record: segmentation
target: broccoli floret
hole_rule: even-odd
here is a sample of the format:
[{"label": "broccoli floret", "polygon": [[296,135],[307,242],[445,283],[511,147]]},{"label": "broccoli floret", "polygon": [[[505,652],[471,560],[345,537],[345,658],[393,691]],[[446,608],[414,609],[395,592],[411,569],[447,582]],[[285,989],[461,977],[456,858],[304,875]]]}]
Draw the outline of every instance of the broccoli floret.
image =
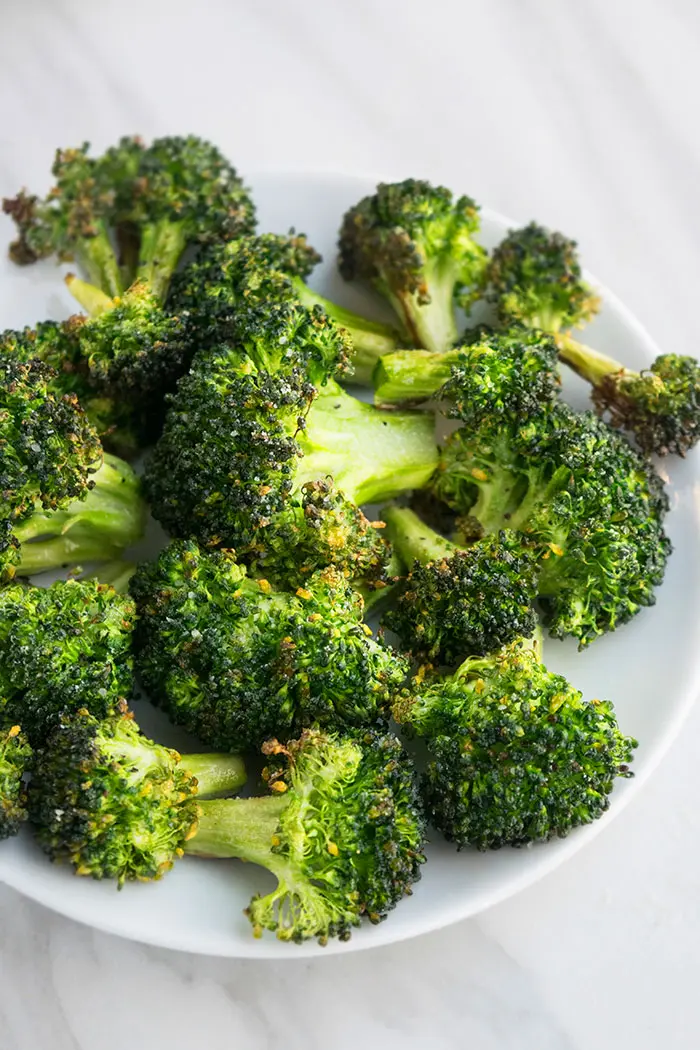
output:
[{"label": "broccoli floret", "polygon": [[151,700],[166,709],[173,722],[183,725],[208,744],[227,751],[258,747],[270,735],[288,736],[313,723],[334,727],[369,724],[381,719],[392,694],[407,674],[405,661],[372,639],[370,630],[362,622],[362,600],[333,569],[315,573],[296,593],[274,591],[268,581],[249,578],[231,551],[204,552],[192,541],[177,541],[165,548],[155,563],[140,566],[130,585],[139,615],[136,634],[137,670]]},{"label": "broccoli floret", "polygon": [[331,936],[345,941],[364,916],[376,924],[407,895],[420,876],[425,838],[425,827],[412,764],[397,738],[370,730],[345,737],[309,729],[285,747],[273,740],[263,749],[275,762],[265,773],[273,793],[266,797],[203,803],[196,835],[185,843],[186,853],[214,857],[237,857],[267,868],[279,882],[271,893],[253,898],[247,912],[256,937],[271,929],[281,940],[299,942],[315,937],[324,945]]},{"label": "broccoli floret", "polygon": [[375,391],[375,402],[380,405],[437,398],[445,404],[456,402],[455,414],[470,426],[492,415],[524,418],[556,398],[560,384],[557,346],[546,334],[515,326],[503,332],[489,334],[441,353],[422,351],[400,351],[382,357],[375,369],[372,380]]},{"label": "broccoli floret", "polygon": [[[286,301],[296,301],[312,311],[320,310],[348,333],[351,342],[352,382],[368,384],[375,364],[382,355],[397,349],[399,335],[391,326],[370,320],[339,306],[310,288],[305,280],[321,258],[307,242],[305,235],[292,232],[287,236],[269,234],[247,237],[210,247],[174,279],[168,305],[187,322],[191,342],[200,347],[229,340],[236,330],[240,303],[252,296],[269,299],[274,296]],[[274,285],[268,278],[275,274]]]},{"label": "broccoli floret", "polygon": [[24,731],[34,747],[41,746],[62,713],[84,708],[101,718],[115,709],[121,700],[130,698],[133,691],[133,664],[131,644],[135,613],[133,600],[98,582],[69,580],[56,582],[47,588],[13,585],[0,590],[0,692],[6,697],[4,712],[8,718],[21,722]]},{"label": "broccoli floret", "polygon": [[360,279],[368,282],[391,303],[413,343],[433,352],[444,352],[458,340],[454,304],[468,308],[475,299],[475,291],[481,282],[486,262],[486,251],[473,239],[479,228],[478,207],[471,198],[464,196],[454,199],[452,193],[443,187],[434,187],[425,181],[407,180],[401,183],[379,185],[374,195],[365,198],[345,214],[339,240],[339,265],[342,276],[348,280]]},{"label": "broccoli floret", "polygon": [[14,526],[12,536],[19,548],[15,553],[15,573],[26,576],[71,564],[108,561],[119,557],[124,550],[138,542],[143,537],[146,521],[146,506],[141,494],[140,480],[129,465],[115,457],[104,454],[102,462],[90,475],[86,495],[61,509],[48,511],[39,509]]},{"label": "broccoli floret", "polygon": [[553,334],[557,340],[560,358],[591,385],[594,407],[614,426],[631,432],[644,452],[662,455],[672,453],[683,455],[696,444],[700,435],[700,366],[695,358],[674,354],[659,355],[648,369],[637,372],[573,338],[567,329],[581,326],[593,317],[599,306],[599,299],[582,278],[574,241],[531,224],[522,230],[511,232],[493,254],[488,271],[489,297],[496,305],[501,324],[510,324],[514,319]]},{"label": "broccoli floret", "polygon": [[55,371],[37,360],[25,362],[6,352],[0,352],[0,580],[13,576],[20,539],[18,532],[27,527],[26,519],[37,506],[46,514],[55,513],[75,499],[83,498],[90,488],[90,472],[96,468],[102,455],[99,440],[73,395],[60,396],[52,391],[51,384]]},{"label": "broccoli floret", "polygon": [[127,880],[148,881],[162,877],[183,853],[186,840],[195,833],[199,811],[196,796],[238,790],[246,776],[239,758],[227,755],[182,756],[144,737],[126,707],[102,720],[83,710],[64,716],[45,747],[37,753],[29,794],[29,817],[40,845],[53,861],[71,864],[78,875],[117,880],[120,887]]},{"label": "broccoli floret", "polygon": [[[243,334],[233,346],[221,346],[201,355],[171,401],[164,432],[145,468],[146,491],[155,516],[173,536],[194,536],[203,543],[235,547],[241,556],[266,557],[266,572],[276,574],[275,561],[281,549],[286,560],[298,557],[299,575],[304,574],[315,539],[308,530],[298,552],[284,545],[305,518],[310,500],[304,485],[332,478],[336,489],[352,504],[343,510],[337,495],[332,498],[334,510],[353,526],[346,534],[357,544],[351,549],[326,544],[334,564],[351,575],[366,556],[368,534],[356,509],[362,503],[379,501],[427,483],[437,462],[433,417],[414,413],[381,412],[345,393],[333,379],[324,380],[348,347],[339,329],[327,318],[290,303],[277,306],[253,306]],[[370,544],[381,562],[380,544],[373,538]]]},{"label": "broccoli floret", "polygon": [[538,648],[518,641],[492,655],[467,659],[452,676],[420,675],[414,684],[414,693],[406,693],[394,706],[394,717],[409,733],[424,739],[430,755],[424,779],[424,795],[430,822],[459,848],[470,845],[482,850],[566,836],[574,827],[592,822],[606,811],[616,777],[631,777],[629,766],[636,741],[620,732],[611,703],[598,701],[586,702],[564,677],[550,672],[540,661]]},{"label": "broccoli floret", "polygon": [[[87,158],[87,147],[62,153],[57,183],[44,204],[22,197],[4,204],[16,220],[22,235],[10,254],[20,262],[54,253],[65,259],[76,257],[89,281],[68,276],[69,288],[88,314],[76,332],[81,357],[88,365],[88,375],[95,390],[104,397],[129,397],[135,404],[148,406],[186,370],[193,351],[187,341],[181,319],[163,308],[171,275],[187,247],[250,233],[254,226],[254,208],[236,172],[215,147],[199,139],[170,137],[157,140],[148,148],[137,139],[124,139],[100,158]],[[128,243],[139,258],[119,261],[111,246],[110,232],[120,244]],[[127,273],[130,286],[125,286],[122,274]]]},{"label": "broccoli floret", "polygon": [[659,355],[648,368],[638,372],[628,369],[613,359],[564,334],[560,338],[560,357],[592,386],[592,401],[597,411],[613,425],[632,434],[643,451],[660,455],[675,454],[683,456],[696,445],[700,436],[700,365],[695,358],[674,354]]},{"label": "broccoli floret", "polygon": [[6,726],[0,729],[0,841],[17,834],[22,823],[27,818],[26,803],[26,790],[23,778],[30,768],[32,760],[32,750],[19,725],[7,726],[4,710],[4,701],[0,699],[0,713]]},{"label": "broccoli floret", "polygon": [[521,636],[531,636],[536,626],[533,604],[537,589],[535,559],[515,534],[503,531],[478,541],[468,548],[460,548],[429,528],[413,511],[407,508],[389,507],[382,512],[394,550],[410,570],[405,586],[395,605],[384,617],[384,624],[397,634],[403,644],[417,655],[446,664],[455,664],[468,655],[484,655]]},{"label": "broccoli floret", "polygon": [[45,321],[19,331],[7,330],[0,334],[0,354],[6,353],[26,363],[38,358],[56,371],[47,381],[48,388],[57,398],[67,394],[76,396],[88,421],[95,429],[105,450],[125,459],[132,459],[141,448],[157,437],[162,420],[163,410],[157,402],[151,402],[148,406],[138,403],[138,399],[108,396],[96,390],[79,336],[86,319],[77,315],[64,322]]},{"label": "broccoli floret", "polygon": [[465,536],[507,528],[522,532],[539,557],[538,593],[550,632],[556,637],[574,635],[582,647],[603,632],[612,630],[655,601],[655,589],[662,581],[671,546],[663,530],[663,519],[669,504],[661,480],[649,464],[631,445],[592,413],[577,413],[564,404],[554,404],[524,422],[487,419],[480,427],[462,428],[448,439],[435,483],[436,494],[458,513],[467,516]]}]

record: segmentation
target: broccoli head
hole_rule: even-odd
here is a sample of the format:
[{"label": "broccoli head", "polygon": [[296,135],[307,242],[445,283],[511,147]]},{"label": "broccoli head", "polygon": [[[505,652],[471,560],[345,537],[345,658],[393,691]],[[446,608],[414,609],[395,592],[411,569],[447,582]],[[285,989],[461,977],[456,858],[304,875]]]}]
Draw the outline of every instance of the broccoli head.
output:
[{"label": "broccoli head", "polygon": [[531,636],[537,624],[533,604],[537,589],[535,558],[516,535],[504,531],[484,538],[465,548],[460,548],[433,531],[409,508],[388,507],[382,513],[394,551],[410,570],[402,593],[384,618],[384,625],[398,635],[403,644],[417,655],[446,664],[455,664],[468,655],[481,655],[491,652],[520,636]]},{"label": "broccoli head", "polygon": [[[23,778],[30,768],[32,760],[32,750],[19,725],[6,726],[0,730],[0,841],[18,833],[21,823],[27,818],[26,803],[26,790]],[[4,702],[0,700],[0,712],[4,712]]]},{"label": "broccoli head", "polygon": [[449,407],[455,401],[454,411],[448,410],[469,425],[477,424],[492,415],[525,418],[556,397],[560,386],[557,345],[546,335],[517,325],[508,330],[486,334],[465,344],[440,353],[421,351],[401,351],[383,356],[376,366],[373,377],[376,404],[388,404],[436,398]]},{"label": "broccoli head", "polygon": [[[318,508],[303,486],[331,479],[350,505],[344,507],[338,495],[332,497],[334,514],[326,547],[333,555],[332,562],[345,572],[366,559],[368,533],[356,509],[362,503],[379,501],[427,483],[437,462],[433,417],[414,413],[381,412],[345,393],[334,380],[325,378],[347,350],[346,339],[330,319],[290,303],[280,306],[252,306],[242,339],[200,355],[171,400],[164,431],[145,469],[146,490],[154,515],[173,536],[194,536],[203,544],[235,547],[242,557],[266,558],[266,571],[275,576],[277,556],[298,558],[301,576],[308,563],[308,550],[317,543],[308,529]],[[345,533],[358,545],[351,550],[336,545],[333,530],[339,514],[352,528]],[[307,539],[296,552],[285,546],[287,535],[297,532],[302,521]],[[379,543],[370,536],[370,545],[381,558]]]},{"label": "broccoli head", "polygon": [[249,578],[231,551],[205,553],[192,541],[172,542],[153,564],[141,565],[130,583],[139,615],[136,634],[137,670],[151,700],[165,708],[173,721],[183,725],[206,743],[227,751],[258,747],[270,735],[287,736],[312,723],[333,727],[370,724],[382,718],[392,694],[407,674],[404,660],[372,639],[370,630],[362,622],[362,600],[336,571],[329,569],[314,574],[295,592],[274,591],[268,581]]},{"label": "broccoli head", "polygon": [[487,299],[495,305],[501,323],[507,325],[516,322],[554,334],[568,328],[582,326],[597,313],[600,305],[599,298],[583,279],[575,242],[558,233],[551,232],[533,222],[521,229],[513,231],[494,249],[486,270]]},{"label": "broccoli head", "polygon": [[3,350],[0,356],[0,578],[12,576],[18,548],[16,528],[37,506],[48,512],[65,506],[72,500],[84,497],[90,487],[90,471],[97,467],[102,453],[97,436],[73,395],[59,396],[50,389],[55,370],[37,360],[23,361]]},{"label": "broccoli head", "polygon": [[0,590],[0,692],[6,697],[4,711],[8,718],[18,721],[34,747],[42,745],[49,730],[63,712],[86,708],[99,717],[106,716],[123,699],[131,698],[133,690],[133,666],[131,642],[135,611],[133,600],[95,581],[57,581],[47,588],[12,585]]},{"label": "broccoli head", "polygon": [[489,656],[468,658],[452,676],[444,678],[430,673],[415,680],[415,692],[404,695],[394,706],[395,719],[410,733],[424,739],[430,754],[423,785],[429,820],[459,848],[470,845],[482,850],[563,837],[575,827],[592,822],[606,811],[616,777],[631,777],[629,766],[636,741],[620,732],[611,703],[588,701],[561,676],[552,673],[540,662],[537,646],[527,646],[519,640]]},{"label": "broccoli head", "polygon": [[245,779],[242,762],[233,756],[181,756],[176,752],[144,737],[125,706],[106,718],[100,719],[83,710],[64,716],[44,747],[37,754],[29,795],[28,813],[40,845],[53,861],[71,864],[77,875],[115,879],[121,887],[126,880],[148,881],[162,877],[183,854],[185,842],[195,833],[199,811],[196,796],[237,790]]},{"label": "broccoli head", "polygon": [[300,942],[315,936],[324,945],[331,936],[345,941],[364,916],[374,923],[382,921],[418,880],[424,857],[425,827],[412,765],[400,742],[393,736],[370,730],[344,736],[309,729],[284,747],[274,739],[263,747],[273,762],[264,773],[271,789],[270,796],[202,803],[197,834],[186,842],[185,852],[212,857],[237,857],[267,868],[278,880],[272,893],[254,897],[246,911],[257,936],[270,929],[282,940]]},{"label": "broccoli head", "polygon": [[449,190],[415,179],[399,183],[379,185],[374,195],[365,198],[347,212],[341,228],[339,265],[342,276],[348,280],[359,279],[368,282],[392,304],[410,339],[427,350],[438,352],[448,349],[457,339],[455,304],[468,308],[475,298],[475,290],[481,283],[486,261],[486,252],[474,239],[479,227],[478,207],[471,198],[464,196],[455,199]]},{"label": "broccoli head", "polygon": [[577,413],[564,404],[554,404],[524,422],[489,419],[478,428],[462,428],[448,439],[435,483],[435,493],[456,512],[466,516],[464,536],[507,528],[520,532],[539,557],[538,593],[548,627],[555,638],[573,634],[582,646],[631,619],[641,608],[654,604],[656,587],[661,584],[671,547],[662,527],[668,504],[662,481],[645,459],[626,440],[591,413]]},{"label": "broccoli head", "polygon": [[365,318],[336,304],[308,287],[306,279],[321,258],[308,243],[304,235],[292,232],[287,236],[268,234],[246,237],[209,247],[174,279],[167,305],[187,322],[191,342],[199,347],[230,340],[237,329],[241,304],[252,299],[269,302],[274,299],[297,302],[313,312],[321,311],[349,335],[351,347],[352,381],[368,383],[377,358],[397,348],[398,334],[391,326]]}]

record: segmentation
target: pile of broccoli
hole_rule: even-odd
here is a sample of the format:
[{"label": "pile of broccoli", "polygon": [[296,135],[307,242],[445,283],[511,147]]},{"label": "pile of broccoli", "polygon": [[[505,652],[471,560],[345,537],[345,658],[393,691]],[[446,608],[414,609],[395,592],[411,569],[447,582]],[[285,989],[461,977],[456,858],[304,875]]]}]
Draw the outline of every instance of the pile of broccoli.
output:
[{"label": "pile of broccoli", "polygon": [[[583,345],[570,333],[596,314],[600,300],[583,278],[573,242],[533,224],[511,233],[489,254],[479,243],[479,210],[472,198],[416,180],[381,185],[343,216],[338,264],[345,279],[363,281],[394,309],[393,324],[363,317],[324,297],[307,283],[320,258],[303,234],[258,233],[251,193],[218,148],[190,135],[145,142],[127,137],[98,157],[87,147],[57,151],[51,191],[42,199],[23,191],[2,203],[18,230],[9,255],[22,266],[50,256],[78,267],[65,280],[83,312],[0,336],[0,839],[15,835],[25,822],[46,854],[84,876],[124,883],[159,879],[185,856],[246,859],[275,875],[276,889],[254,897],[246,911],[256,936],[268,929],[284,940],[347,938],[363,918],[378,923],[409,893],[420,876],[429,834],[442,834],[459,848],[494,849],[562,837],[606,811],[616,779],[628,777],[636,741],[621,731],[611,702],[588,699],[543,663],[542,629],[586,647],[653,604],[672,548],[663,527],[670,501],[648,454],[686,453],[700,437],[700,367],[693,359],[665,354],[640,374]],[[140,691],[203,744],[203,751],[184,756],[142,734],[130,707]],[[560,360],[591,382],[594,412],[576,412],[561,400]],[[148,510],[168,535],[157,558],[138,557]],[[238,796],[261,754],[265,765],[251,797]],[[346,385],[370,386],[375,404],[358,399]],[[468,323],[477,301],[489,311],[487,323]],[[32,578],[47,569],[67,571],[50,585]],[[436,421],[451,420],[450,437],[438,444]],[[373,608],[383,608],[378,632],[366,623]]]}]

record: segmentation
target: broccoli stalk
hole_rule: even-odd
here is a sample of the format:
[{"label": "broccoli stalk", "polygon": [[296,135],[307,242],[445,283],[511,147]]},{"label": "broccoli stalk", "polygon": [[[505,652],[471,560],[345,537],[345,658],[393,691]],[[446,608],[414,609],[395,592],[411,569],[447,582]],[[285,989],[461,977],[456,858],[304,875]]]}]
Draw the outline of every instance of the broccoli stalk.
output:
[{"label": "broccoli stalk", "polygon": [[92,475],[92,484],[85,496],[62,509],[46,511],[41,508],[15,526],[14,535],[21,545],[16,572],[26,576],[74,563],[113,560],[142,537],[145,526],[146,507],[140,493],[140,481],[128,465],[115,457],[105,454],[103,463]]},{"label": "broccoli stalk", "polygon": [[288,764],[264,771],[273,792],[269,797],[203,803],[196,833],[185,845],[185,853],[210,857],[239,858],[264,867],[277,877],[278,885],[269,895],[254,897],[247,911],[256,936],[270,929],[282,940],[299,942],[315,936],[324,944],[333,935],[345,941],[364,915],[376,924],[407,894],[420,875],[424,830],[411,763],[397,738],[371,731],[346,737],[306,730],[299,739],[283,747],[273,740],[264,747],[265,754],[285,756]]},{"label": "broccoli stalk", "polygon": [[303,456],[295,470],[294,487],[299,488],[305,483],[330,475],[344,495],[358,505],[386,500],[410,490],[422,488],[433,474],[438,462],[434,433],[434,421],[431,415],[416,413],[383,412],[345,393],[335,381],[329,380],[319,391],[307,414],[304,428],[297,437]]},{"label": "broccoli stalk", "polygon": [[536,624],[533,603],[537,592],[535,559],[518,537],[505,531],[487,537],[464,549],[445,539],[426,525],[410,508],[388,507],[381,513],[387,525],[388,537],[401,560],[411,569],[403,593],[383,621],[415,654],[447,664],[454,664],[466,656],[488,653],[520,636],[531,636]]}]

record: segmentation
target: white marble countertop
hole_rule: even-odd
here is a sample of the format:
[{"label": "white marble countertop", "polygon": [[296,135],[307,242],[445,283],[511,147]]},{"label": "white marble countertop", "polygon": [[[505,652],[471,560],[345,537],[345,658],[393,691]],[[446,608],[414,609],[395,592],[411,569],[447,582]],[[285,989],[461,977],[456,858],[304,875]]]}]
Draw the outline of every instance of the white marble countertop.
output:
[{"label": "white marble countertop", "polygon": [[[694,0],[433,0],[429,5],[415,0],[240,0],[80,2],[73,0],[31,0],[0,6],[0,195],[44,179],[54,147],[88,140],[103,146],[121,133],[195,132],[218,141],[243,172],[275,167],[425,176],[445,181],[508,215],[537,218],[578,238],[587,265],[629,304],[664,348],[698,352],[697,308],[700,273],[700,62],[700,8]],[[203,959],[141,947],[80,927],[0,887],[0,1047],[4,1050],[185,1050],[367,1048],[414,1050],[612,1050],[616,1048],[694,1050],[699,1042],[700,846],[700,715],[697,711],[652,781],[621,817],[574,860],[531,889],[473,921],[397,946],[338,958],[270,964]]]}]

